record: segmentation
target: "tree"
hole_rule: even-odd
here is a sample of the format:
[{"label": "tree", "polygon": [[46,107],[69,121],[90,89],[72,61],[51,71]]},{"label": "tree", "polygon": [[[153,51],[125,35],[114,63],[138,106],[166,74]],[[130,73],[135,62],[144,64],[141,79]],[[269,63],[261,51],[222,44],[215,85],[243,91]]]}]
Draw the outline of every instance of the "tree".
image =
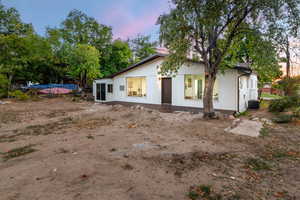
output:
[{"label": "tree", "polygon": [[34,32],[31,24],[26,24],[21,21],[20,16],[18,12],[15,8],[5,8],[4,5],[1,4],[1,0],[0,2],[0,35],[8,35],[12,34],[21,35],[26,35],[31,34]]},{"label": "tree", "polygon": [[[104,49],[111,44],[112,36],[112,32],[111,27],[98,23],[96,19],[89,17],[84,13],[78,10],[72,10],[68,15],[66,19],[62,22],[61,26],[58,30],[60,31],[62,39],[67,42],[73,45],[80,44],[88,44],[93,46],[97,48],[100,52]],[[47,29],[50,30],[52,29]]]},{"label": "tree", "polygon": [[100,71],[99,60],[100,54],[98,50],[94,47],[89,45],[83,44],[78,44],[73,48],[69,57],[69,63],[68,61],[69,67],[69,73],[72,77],[77,79],[80,80],[80,85],[85,88],[87,88],[89,82],[93,80],[93,79],[101,76]]},{"label": "tree", "polygon": [[300,14],[299,5],[299,1],[287,1],[288,5],[284,6],[282,10],[287,12],[281,12],[276,15],[270,17],[271,24],[269,29],[267,33],[269,37],[276,46],[279,56],[282,62],[286,63],[286,75],[289,79],[292,59],[292,54],[295,54],[299,48],[291,45],[292,40],[299,37],[300,18]]},{"label": "tree", "polygon": [[[248,28],[246,32],[238,36],[234,39],[231,47],[228,52],[227,56],[224,58],[223,65],[227,65],[227,68],[235,65],[237,63],[246,63],[250,64],[251,68],[258,74],[259,82],[259,87],[263,87],[264,84],[271,82],[275,79],[279,78],[282,73],[280,69],[281,66],[278,64],[278,60],[277,51],[275,45],[262,33],[256,30],[252,30]],[[221,68],[226,68],[224,66]]]},{"label": "tree", "polygon": [[7,83],[8,88],[6,89],[10,90],[12,82],[16,77],[17,73],[22,70],[25,65],[27,65],[28,58],[28,51],[27,44],[25,39],[14,34],[10,34],[12,35],[0,35],[0,64],[1,62],[0,69],[0,74],[2,74],[6,76],[8,81],[8,85]]},{"label": "tree", "polygon": [[134,39],[129,41],[131,48],[133,52],[134,60],[134,62],[138,62],[143,59],[155,53],[155,47],[157,46],[157,42],[151,42],[150,40],[150,36],[147,36],[139,35]]},{"label": "tree", "polygon": [[103,57],[103,62],[101,66],[101,72],[102,70],[104,76],[108,76],[121,70],[125,68],[130,64],[132,57],[132,52],[130,48],[128,43],[121,40],[115,40],[112,44],[110,48],[109,55],[108,53],[104,59]]},{"label": "tree", "polygon": [[[237,1],[227,0],[222,1],[218,0],[172,0],[174,7],[169,14],[165,14],[159,17],[158,22],[160,25],[160,39],[169,50],[170,54],[167,60],[162,64],[161,73],[166,74],[172,72],[176,72],[181,65],[187,61],[188,52],[193,51],[199,54],[204,64],[205,72],[205,84],[203,104],[204,104],[204,118],[213,118],[215,115],[213,105],[213,89],[217,74],[222,68],[222,64],[232,45],[235,38],[236,38],[245,31],[244,23],[248,24],[253,29],[260,29],[264,28],[265,23],[270,17],[286,11],[290,12],[300,7],[298,6],[291,8],[292,2],[299,6],[299,0],[241,0]],[[281,8],[287,7],[291,10]]]}]

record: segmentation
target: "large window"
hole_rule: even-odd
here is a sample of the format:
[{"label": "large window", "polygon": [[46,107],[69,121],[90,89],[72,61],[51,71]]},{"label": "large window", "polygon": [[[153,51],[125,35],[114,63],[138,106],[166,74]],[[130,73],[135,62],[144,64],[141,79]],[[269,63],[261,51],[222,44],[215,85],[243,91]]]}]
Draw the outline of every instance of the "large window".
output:
[{"label": "large window", "polygon": [[127,95],[129,96],[138,97],[142,97],[146,96],[146,78],[144,77],[131,77],[126,79],[127,81]]},{"label": "large window", "polygon": [[[185,92],[184,90],[185,99],[201,99],[203,98],[204,88],[204,76],[200,75],[185,75],[184,80],[184,84]],[[218,80],[216,80],[215,83],[214,87],[213,96],[214,100],[218,100],[219,98],[219,87]]]},{"label": "large window", "polygon": [[203,76],[199,75],[185,75],[185,81],[184,79],[185,87],[185,99],[202,99],[203,93]]}]

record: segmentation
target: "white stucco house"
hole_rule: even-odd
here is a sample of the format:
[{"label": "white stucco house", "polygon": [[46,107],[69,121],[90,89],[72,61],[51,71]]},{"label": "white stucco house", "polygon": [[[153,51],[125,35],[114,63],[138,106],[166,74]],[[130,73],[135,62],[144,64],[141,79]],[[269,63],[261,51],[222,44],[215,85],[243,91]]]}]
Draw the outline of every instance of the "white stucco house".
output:
[{"label": "white stucco house", "polygon": [[[200,110],[203,106],[204,76],[204,65],[199,62],[188,62],[181,67],[175,77],[164,77],[159,74],[159,68],[167,55],[158,53],[147,58],[136,64],[108,77],[94,81],[93,88],[93,94],[96,102],[111,103],[134,103],[152,105],[171,105],[179,110],[183,110],[191,108],[196,108]],[[245,65],[239,65],[232,69],[228,69],[225,73],[218,73],[214,90],[214,108],[221,111],[242,112],[246,110],[248,105],[248,100],[257,100],[258,96],[257,81],[257,76],[250,68]]]}]

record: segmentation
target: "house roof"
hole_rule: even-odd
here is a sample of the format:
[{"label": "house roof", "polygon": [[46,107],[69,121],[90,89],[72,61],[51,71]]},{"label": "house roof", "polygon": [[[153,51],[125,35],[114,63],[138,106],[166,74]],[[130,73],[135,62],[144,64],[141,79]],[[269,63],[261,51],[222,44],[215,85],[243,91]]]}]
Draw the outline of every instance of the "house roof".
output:
[{"label": "house roof", "polygon": [[[144,59],[139,62],[124,69],[120,71],[109,76],[104,77],[101,79],[105,79],[114,78],[116,76],[131,70],[140,66],[151,61],[155,60],[155,59],[168,56],[168,54],[158,53],[156,53]],[[248,63],[240,63],[233,69],[236,69],[246,73],[250,73],[250,75],[252,71]],[[194,62],[196,61],[188,60]],[[199,62],[202,63],[204,62]]]}]

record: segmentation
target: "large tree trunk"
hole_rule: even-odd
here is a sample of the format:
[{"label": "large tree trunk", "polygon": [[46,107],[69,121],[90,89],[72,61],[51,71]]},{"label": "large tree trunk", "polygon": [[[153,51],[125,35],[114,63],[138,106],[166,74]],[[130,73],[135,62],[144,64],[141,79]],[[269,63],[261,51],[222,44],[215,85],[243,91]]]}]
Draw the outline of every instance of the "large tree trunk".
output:
[{"label": "large tree trunk", "polygon": [[287,37],[286,47],[286,51],[285,49],[286,55],[286,60],[287,58],[286,63],[286,75],[289,79],[290,75],[290,66],[291,62],[290,49],[289,44],[289,40]]},{"label": "large tree trunk", "polygon": [[215,70],[212,70],[207,67],[205,67],[205,85],[203,101],[204,111],[204,119],[211,119],[215,117],[215,115],[213,103],[213,91],[216,78],[216,74]]},{"label": "large tree trunk", "polygon": [[286,76],[289,78],[291,76],[290,71],[290,65],[291,61],[289,49],[287,49],[287,53],[286,57],[287,55],[286,69]]}]

